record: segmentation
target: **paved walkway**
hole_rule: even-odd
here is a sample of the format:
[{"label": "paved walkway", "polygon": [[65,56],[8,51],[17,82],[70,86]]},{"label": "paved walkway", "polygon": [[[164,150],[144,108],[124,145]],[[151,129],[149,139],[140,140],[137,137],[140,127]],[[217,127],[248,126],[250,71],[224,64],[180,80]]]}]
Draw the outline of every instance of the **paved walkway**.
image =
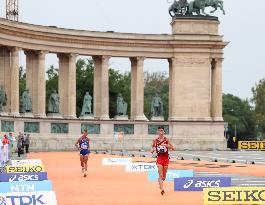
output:
[{"label": "paved walkway", "polygon": [[[168,205],[173,205],[177,204],[186,205],[201,205],[203,201],[203,196],[202,192],[173,192],[173,182],[165,182],[166,194],[163,196],[160,195],[157,182],[149,182],[147,178],[147,173],[125,173],[125,166],[102,166],[102,157],[116,157],[112,155],[91,154],[89,158],[88,165],[89,165],[87,178],[82,177],[79,162],[79,157],[77,152],[47,152],[45,153],[30,153],[27,158],[36,159],[42,159],[45,169],[48,173],[48,177],[53,183],[59,205],[74,205],[78,204],[89,205],[133,205],[137,204]],[[242,185],[242,180],[245,184],[250,183],[257,183],[252,181],[260,181],[258,183],[264,183],[265,171],[265,166],[259,165],[248,165],[225,163],[210,163],[205,161],[171,160],[170,169],[194,169],[195,175],[200,176],[228,175],[232,177],[233,185]],[[141,157],[135,157],[132,161],[138,161],[151,162],[156,160],[153,158]],[[247,178],[249,181],[243,181]]]}]

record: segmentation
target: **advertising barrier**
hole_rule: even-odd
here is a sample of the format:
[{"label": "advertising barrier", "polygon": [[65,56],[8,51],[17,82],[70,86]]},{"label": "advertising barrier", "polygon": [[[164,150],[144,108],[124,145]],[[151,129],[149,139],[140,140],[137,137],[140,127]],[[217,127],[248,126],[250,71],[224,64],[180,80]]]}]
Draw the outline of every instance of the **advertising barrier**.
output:
[{"label": "advertising barrier", "polygon": [[44,172],[44,168],[43,165],[28,165],[24,164],[26,165],[14,166],[6,166],[7,173],[17,173],[32,172]]},{"label": "advertising barrier", "polygon": [[11,160],[11,165],[13,166],[26,165],[24,164],[31,165],[42,165],[42,163],[41,159],[32,159],[28,160]]},{"label": "advertising barrier", "polygon": [[[167,172],[166,179],[164,180],[169,181],[174,181],[174,178],[187,177],[193,177],[193,170],[168,170]],[[157,181],[159,176],[158,173],[158,171],[154,170],[150,170],[148,173],[148,180],[151,181]]]},{"label": "advertising barrier", "polygon": [[10,158],[10,154],[9,145],[2,145],[2,142],[0,145],[0,166],[4,166],[6,163],[7,162],[8,162]]},{"label": "advertising barrier", "polygon": [[230,187],[231,185],[231,177],[185,177],[183,178],[175,178],[174,181],[174,191],[201,191],[205,188],[209,188],[226,187]]},{"label": "advertising barrier", "polygon": [[27,173],[0,173],[0,182],[4,182],[21,181],[42,181],[47,180],[47,172],[31,172]]},{"label": "advertising barrier", "polygon": [[228,204],[232,205],[241,204],[239,205],[248,204],[254,204],[256,205],[261,204],[265,204],[265,187],[230,187],[228,188],[207,188],[203,189],[203,191],[204,205],[220,205],[220,204],[224,205],[228,205]]},{"label": "advertising barrier", "polygon": [[239,141],[238,144],[238,149],[249,150],[265,150],[265,141]]},{"label": "advertising barrier", "polygon": [[102,163],[102,165],[126,165],[130,163],[132,163],[132,158],[103,158]]},{"label": "advertising barrier", "polygon": [[1,193],[20,192],[27,192],[46,191],[52,191],[52,185],[51,181],[47,180],[43,181],[20,181],[6,182],[2,182],[0,183],[0,187]]},{"label": "advertising barrier", "polygon": [[146,172],[152,170],[157,170],[157,168],[156,163],[130,163],[132,164],[127,164],[126,167],[126,172]]},{"label": "advertising barrier", "polygon": [[51,191],[47,192],[43,191],[41,192],[32,192],[14,193],[16,192],[10,193],[0,193],[0,205],[44,205],[42,204],[49,205],[57,205],[57,202],[55,192]]}]

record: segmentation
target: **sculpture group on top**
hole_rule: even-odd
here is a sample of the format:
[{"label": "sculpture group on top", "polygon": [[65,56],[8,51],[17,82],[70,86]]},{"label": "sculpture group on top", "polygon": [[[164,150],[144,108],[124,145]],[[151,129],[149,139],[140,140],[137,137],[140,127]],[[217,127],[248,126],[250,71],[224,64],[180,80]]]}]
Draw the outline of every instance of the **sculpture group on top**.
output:
[{"label": "sculpture group on top", "polygon": [[187,1],[189,0],[177,0],[179,1],[174,0],[173,4],[169,7],[169,14],[173,17],[180,15],[185,15],[190,16],[195,14],[198,15],[204,15],[209,16],[209,14],[205,13],[205,8],[210,7],[215,8],[209,13],[213,13],[219,8],[223,13],[225,16],[225,12],[223,6],[223,0],[193,0],[189,2]]}]

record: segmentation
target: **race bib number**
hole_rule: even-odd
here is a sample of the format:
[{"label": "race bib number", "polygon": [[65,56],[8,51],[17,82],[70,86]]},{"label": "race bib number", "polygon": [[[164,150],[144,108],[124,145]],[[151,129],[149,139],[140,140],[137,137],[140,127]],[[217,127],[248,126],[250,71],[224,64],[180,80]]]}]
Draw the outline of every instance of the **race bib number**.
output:
[{"label": "race bib number", "polygon": [[88,149],[88,146],[85,144],[81,144],[81,149]]},{"label": "race bib number", "polygon": [[157,149],[158,153],[166,153],[167,152],[167,148],[168,147],[164,146],[161,145],[157,147]]}]

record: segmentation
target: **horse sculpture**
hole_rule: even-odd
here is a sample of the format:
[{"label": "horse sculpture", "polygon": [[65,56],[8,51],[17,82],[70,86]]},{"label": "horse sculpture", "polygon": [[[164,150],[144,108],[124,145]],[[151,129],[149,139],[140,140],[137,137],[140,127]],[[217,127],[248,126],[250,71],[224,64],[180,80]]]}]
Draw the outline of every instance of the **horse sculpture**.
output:
[{"label": "horse sculpture", "polygon": [[175,0],[171,6],[169,8],[169,14],[173,17],[177,15],[193,15],[193,13],[196,13],[198,15],[207,15],[207,16],[209,15],[205,13],[205,8],[208,7],[212,7],[215,9],[210,12],[210,13],[214,13],[219,7],[225,16],[225,12],[223,8],[223,0],[194,0],[189,3],[188,4],[187,0],[181,0],[177,1]]},{"label": "horse sculpture", "polygon": [[194,11],[197,15],[200,15],[201,13],[205,15],[209,15],[205,13],[205,8],[208,7],[212,7],[215,9],[210,12],[211,13],[215,12],[219,7],[220,9],[223,13],[225,16],[225,12],[223,8],[223,1],[221,0],[194,0],[189,3],[187,13],[185,14],[190,15],[192,15]]}]

